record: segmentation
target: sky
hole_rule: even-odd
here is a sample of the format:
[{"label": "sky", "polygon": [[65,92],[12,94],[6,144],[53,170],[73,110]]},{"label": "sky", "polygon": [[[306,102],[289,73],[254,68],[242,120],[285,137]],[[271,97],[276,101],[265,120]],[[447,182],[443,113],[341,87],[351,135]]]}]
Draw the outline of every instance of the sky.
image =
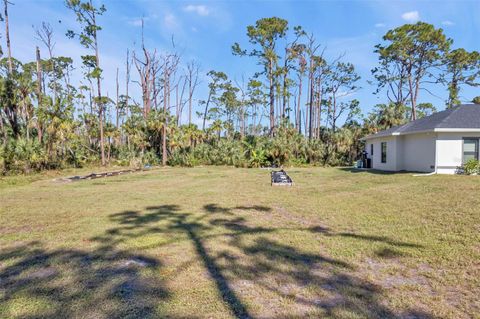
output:
[{"label": "sky", "polygon": [[[378,63],[374,48],[388,30],[406,23],[427,22],[443,29],[446,35],[454,40],[453,46],[480,51],[480,1],[280,1],[208,1],[94,0],[94,4],[104,4],[108,10],[99,19],[102,30],[99,34],[99,41],[104,88],[111,98],[115,95],[115,70],[120,67],[120,79],[124,78],[125,57],[127,48],[138,50],[141,37],[141,17],[145,22],[145,45],[160,52],[173,51],[172,42],[184,63],[194,59],[202,66],[201,84],[195,99],[205,99],[207,82],[206,73],[210,70],[224,71],[233,79],[248,78],[261,69],[253,58],[232,56],[231,47],[234,42],[247,46],[246,27],[261,18],[276,16],[288,20],[290,27],[301,25],[307,32],[312,33],[325,49],[325,56],[332,59],[343,54],[343,60],[354,64],[361,78],[359,82],[361,89],[348,98],[358,99],[365,114],[376,104],[387,102],[385,94],[374,95],[375,85],[369,83],[372,79],[371,70]],[[24,62],[35,60],[35,46],[39,45],[45,54],[46,50],[35,37],[35,29],[44,21],[51,24],[55,32],[55,56],[73,56],[77,68],[75,78],[80,79],[80,56],[87,52],[76,40],[67,39],[64,34],[68,29],[79,30],[73,13],[66,8],[62,0],[13,0],[9,10],[12,50],[13,56]],[[436,87],[431,94],[422,91],[419,102],[430,102],[442,110],[447,96],[445,87]],[[461,99],[466,102],[480,94],[480,88],[461,91]],[[139,93],[138,84],[132,82],[130,90]],[[2,29],[2,47],[5,47],[4,38]],[[136,71],[132,68],[132,78]]]}]

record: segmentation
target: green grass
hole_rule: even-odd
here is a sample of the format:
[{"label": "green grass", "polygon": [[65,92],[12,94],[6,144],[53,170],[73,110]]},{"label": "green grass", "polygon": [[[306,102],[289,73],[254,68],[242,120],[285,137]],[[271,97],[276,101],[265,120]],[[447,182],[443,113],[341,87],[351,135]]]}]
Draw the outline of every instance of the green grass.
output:
[{"label": "green grass", "polygon": [[188,318],[320,318],[472,318],[480,314],[480,195],[480,178],[472,176],[440,176],[414,177],[410,174],[382,174],[350,171],[346,169],[306,168],[287,170],[296,183],[293,188],[271,187],[267,170],[205,167],[192,169],[168,168],[114,177],[69,183],[54,182],[52,174],[3,178],[0,182],[0,318],[36,318],[40,317],[79,318],[151,317]]}]

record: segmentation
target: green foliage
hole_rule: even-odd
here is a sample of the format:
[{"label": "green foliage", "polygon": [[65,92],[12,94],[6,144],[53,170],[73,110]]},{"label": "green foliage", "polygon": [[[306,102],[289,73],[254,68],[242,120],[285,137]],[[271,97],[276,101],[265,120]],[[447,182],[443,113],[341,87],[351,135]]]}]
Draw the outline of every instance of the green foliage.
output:
[{"label": "green foliage", "polygon": [[[247,27],[248,51],[235,42],[232,48],[233,54],[254,57],[262,68],[250,78],[231,80],[225,72],[209,71],[208,96],[205,100],[194,99],[189,91],[190,100],[185,100],[185,91],[191,89],[180,73],[181,67],[168,66],[153,54],[149,70],[155,74],[149,81],[151,91],[146,95],[151,109],[137,104],[135,97],[120,94],[115,101],[101,94],[102,72],[96,34],[101,30],[96,19],[106,11],[104,6],[94,6],[92,0],[66,0],[66,6],[74,13],[79,25],[78,30],[67,30],[67,36],[76,39],[92,53],[81,56],[83,78],[79,83],[71,84],[74,69],[72,57],[54,57],[49,45],[49,59],[23,63],[13,58],[11,73],[7,57],[0,60],[0,173],[32,171],[51,168],[78,167],[107,161],[124,166],[158,165],[166,154],[168,166],[225,165],[243,167],[260,167],[272,165],[350,165],[362,150],[360,137],[406,123],[415,111],[418,118],[432,114],[437,109],[430,103],[416,104],[417,93],[423,91],[422,83],[431,80],[448,85],[450,106],[459,102],[458,97],[462,85],[478,86],[480,54],[459,49],[450,51],[451,40],[443,34],[443,30],[426,23],[406,24],[387,32],[376,49],[379,56],[379,66],[372,71],[379,90],[387,90],[386,103],[376,105],[370,114],[363,117],[358,100],[346,98],[358,90],[359,77],[353,64],[336,59],[332,61],[315,53],[318,47],[313,37],[297,25],[290,34],[287,20],[276,17],[264,18]],[[203,122],[201,128],[193,124],[181,125],[183,106],[198,100],[197,113]],[[177,112],[175,117],[171,115],[173,107]],[[473,103],[480,103],[478,96]],[[133,76],[132,82],[140,80]],[[159,108],[164,103],[166,110]]]},{"label": "green foliage", "polygon": [[463,166],[464,173],[468,175],[479,175],[480,173],[480,161],[479,161],[475,159],[469,159]]},{"label": "green foliage", "polygon": [[462,48],[449,51],[444,57],[444,61],[446,68],[445,72],[442,76],[442,80],[447,83],[448,87],[449,95],[447,102],[447,107],[451,107],[460,104],[459,95],[461,87],[464,84],[475,87],[479,86],[478,78],[480,77],[480,53],[476,51],[469,52]]},{"label": "green foliage", "polygon": [[28,173],[32,171],[39,170],[48,167],[48,158],[45,151],[38,142],[37,140],[33,139],[28,140],[24,138],[20,138],[16,140],[12,140],[0,149],[0,154],[3,160],[0,163],[0,168],[11,173]]},{"label": "green foliage", "polygon": [[67,0],[65,3],[67,7],[75,13],[77,21],[83,26],[80,32],[76,32],[72,30],[67,30],[66,36],[69,38],[79,37],[80,43],[85,47],[95,49],[97,45],[96,41],[96,37],[97,31],[101,30],[100,26],[96,24],[96,16],[101,15],[106,11],[105,5],[101,5],[98,9],[94,6],[91,0],[84,2],[77,0]]},{"label": "green foliage", "polygon": [[432,78],[435,82],[435,77],[433,73],[444,64],[443,59],[453,41],[445,36],[441,28],[436,28],[430,24],[422,22],[418,22],[415,24],[406,24],[388,31],[383,37],[384,42],[375,46],[375,51],[379,56],[379,66],[373,69],[372,71],[378,86],[376,93],[386,89],[389,100],[397,105],[404,105],[409,101],[412,112],[412,119],[416,119],[416,103],[419,93],[424,86],[425,78]]}]

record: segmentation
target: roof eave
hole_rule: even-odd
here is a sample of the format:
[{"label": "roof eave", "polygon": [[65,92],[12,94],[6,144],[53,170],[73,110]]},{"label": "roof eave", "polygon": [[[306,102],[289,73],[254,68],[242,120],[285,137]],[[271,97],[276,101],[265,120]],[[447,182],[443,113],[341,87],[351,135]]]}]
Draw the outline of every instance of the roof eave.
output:
[{"label": "roof eave", "polygon": [[427,130],[418,131],[406,132],[394,132],[384,135],[382,135],[376,136],[376,134],[370,135],[363,138],[360,140],[364,140],[362,141],[369,139],[379,138],[395,136],[401,136],[405,135],[418,134],[435,132],[435,130],[434,129],[431,129]]},{"label": "roof eave", "polygon": [[460,132],[480,132],[480,128],[436,128],[435,127],[434,132],[453,132],[451,133]]},{"label": "roof eave", "polygon": [[396,136],[400,136],[416,134],[431,133],[433,132],[438,133],[436,132],[445,133],[456,133],[465,132],[480,133],[480,128],[436,128],[432,129],[424,130],[420,131],[404,132],[394,132],[384,135],[375,136],[377,135],[375,134],[364,137],[359,140],[364,141],[365,141],[369,139],[381,138],[386,137]]}]

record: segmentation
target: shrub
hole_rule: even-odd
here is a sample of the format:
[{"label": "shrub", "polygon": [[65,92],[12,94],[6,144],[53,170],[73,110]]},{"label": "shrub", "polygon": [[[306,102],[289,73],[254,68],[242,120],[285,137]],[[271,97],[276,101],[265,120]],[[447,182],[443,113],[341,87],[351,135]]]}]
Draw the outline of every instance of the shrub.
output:
[{"label": "shrub", "polygon": [[0,171],[7,171],[15,173],[28,173],[32,171],[37,171],[47,167],[48,159],[44,148],[40,145],[36,139],[18,138],[20,139],[9,141],[6,146],[1,148],[0,153],[1,151]]},{"label": "shrub", "polygon": [[465,174],[470,175],[476,175],[480,174],[480,161],[474,159],[470,159],[468,162],[463,165],[463,170]]},{"label": "shrub", "polygon": [[193,153],[188,151],[189,150],[179,148],[172,152],[170,156],[168,161],[168,165],[174,166],[191,167],[195,166],[197,162],[195,158]]}]

